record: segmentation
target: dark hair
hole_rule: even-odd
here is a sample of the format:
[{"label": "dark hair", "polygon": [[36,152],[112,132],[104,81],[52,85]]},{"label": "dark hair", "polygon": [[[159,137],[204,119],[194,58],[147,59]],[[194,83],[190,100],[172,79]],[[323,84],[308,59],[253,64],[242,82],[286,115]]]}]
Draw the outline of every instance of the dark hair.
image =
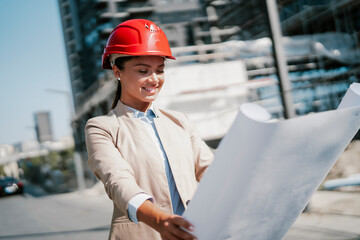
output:
[{"label": "dark hair", "polygon": [[[116,58],[115,63],[119,70],[123,70],[126,62],[129,61],[135,57],[129,56],[127,57],[120,57]],[[116,106],[121,97],[121,82],[119,81],[117,81],[118,83],[116,92],[115,97],[112,104],[111,109],[114,109]]]}]

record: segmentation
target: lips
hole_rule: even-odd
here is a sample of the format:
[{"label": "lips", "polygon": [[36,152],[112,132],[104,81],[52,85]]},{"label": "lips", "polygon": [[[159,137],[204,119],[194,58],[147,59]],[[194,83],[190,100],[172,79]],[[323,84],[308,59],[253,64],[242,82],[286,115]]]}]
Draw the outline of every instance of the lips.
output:
[{"label": "lips", "polygon": [[151,94],[151,93],[155,93],[155,92],[157,88],[155,87],[142,87],[142,89],[143,89],[147,92]]}]

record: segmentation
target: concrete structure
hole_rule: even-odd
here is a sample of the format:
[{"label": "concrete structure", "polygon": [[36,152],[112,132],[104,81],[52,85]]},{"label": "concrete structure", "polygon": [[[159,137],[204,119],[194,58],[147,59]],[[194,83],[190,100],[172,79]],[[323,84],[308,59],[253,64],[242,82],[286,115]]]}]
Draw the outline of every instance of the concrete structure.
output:
[{"label": "concrete structure", "polygon": [[87,1],[59,0],[59,5],[67,54],[69,69],[74,100],[76,110],[88,100],[88,96],[100,86],[104,81],[108,81],[111,77],[101,70],[101,57],[103,48],[110,33],[115,26],[126,20],[136,18],[146,18],[153,21],[159,25],[168,36],[171,47],[190,45],[194,44],[193,40],[187,32],[189,32],[189,22],[191,18],[201,15],[200,8],[196,0],[165,0],[159,1],[139,0],[135,1],[117,0],[97,0]]},{"label": "concrete structure", "polygon": [[[87,158],[83,131],[87,120],[91,117],[107,113],[111,105],[116,86],[111,71],[101,70],[101,55],[110,30],[121,22],[133,18],[147,18],[158,24],[168,36],[176,61],[167,61],[167,71],[175,79],[181,74],[182,80],[193,73],[209,72],[213,74],[200,74],[190,82],[191,86],[180,93],[171,92],[166,96],[166,86],[159,100],[160,105],[186,112],[193,117],[204,138],[213,148],[226,131],[226,126],[211,127],[214,131],[207,130],[203,122],[214,122],[205,113],[213,111],[213,117],[222,115],[220,109],[236,111],[238,105],[245,101],[255,101],[267,108],[275,118],[284,118],[278,84],[277,71],[272,54],[268,21],[265,1],[259,0],[250,1],[242,0],[235,1],[225,0],[139,0],[135,1],[119,0],[92,0],[85,1],[59,0],[59,4],[70,73],[75,109],[72,125],[75,135],[76,150],[82,158],[85,165]],[[287,64],[296,114],[299,115],[336,108],[350,83],[360,79],[359,54],[359,18],[358,13],[360,2],[355,0],[337,1],[327,1],[279,0],[278,4]],[[240,64],[226,72],[233,76],[244,76],[234,79],[230,75],[223,79],[221,75],[223,63],[235,66],[236,62]],[[231,113],[226,122],[231,122]],[[217,83],[218,79],[223,80],[222,84]],[[87,171],[87,177],[94,177]],[[224,122],[219,119],[215,121]]]},{"label": "concrete structure", "polygon": [[[278,0],[278,6],[283,36],[297,38],[301,36],[318,36],[323,33],[321,44],[309,45],[310,53],[297,57],[287,58],[288,72],[290,70],[291,90],[295,102],[302,102],[303,108],[295,107],[297,115],[337,108],[336,107],[344,93],[342,85],[348,86],[353,81],[358,81],[360,77],[359,62],[348,62],[343,59],[335,59],[321,54],[321,48],[332,44],[332,51],[339,56],[343,55],[342,49],[345,45],[358,55],[354,57],[359,59],[360,33],[360,17],[358,13],[360,9],[360,2],[355,0],[316,0],[312,1],[296,0]],[[224,0],[199,0],[204,11],[212,14],[206,19],[208,28],[204,27],[196,36],[198,41],[202,41],[206,43],[214,43],[220,41],[238,40],[243,41],[257,41],[271,36],[268,20],[266,1],[260,0],[249,1],[243,0],[234,1]],[[264,60],[253,58],[255,64],[247,65],[250,80],[255,79],[272,77],[277,73],[273,59]],[[269,96],[280,94],[279,89],[271,87],[257,90],[257,98],[266,102],[279,100],[271,100]],[[208,38],[206,36],[215,34],[212,29],[216,29],[217,37],[216,41]],[[303,91],[314,92],[303,99]],[[346,35],[349,42],[343,38],[333,37],[337,35]],[[240,31],[228,31],[237,27]],[[294,45],[293,50],[301,49]],[[277,117],[282,117],[281,110]],[[315,72],[322,73],[316,76]],[[337,72],[343,74],[330,74]],[[220,33],[226,30],[225,34]],[[284,40],[285,45],[288,40]]]},{"label": "concrete structure", "polygon": [[[115,26],[126,20],[136,18],[146,18],[153,21],[161,27],[167,35],[171,47],[193,45],[192,31],[190,22],[192,18],[201,16],[202,12],[197,0],[163,0],[159,1],[151,0],[138,0],[134,1],[120,0],[93,0],[89,1],[59,0],[59,6],[62,23],[72,90],[75,107],[75,115],[73,121],[76,149],[85,160],[86,158],[86,151],[84,141],[83,130],[87,119],[93,116],[103,114],[108,112],[110,107],[115,88],[113,86],[113,78],[110,71],[103,71],[101,68],[101,57],[103,49],[109,34]],[[106,86],[109,90],[106,96],[102,95],[99,100],[93,97]]]},{"label": "concrete structure", "polygon": [[[282,30],[284,36],[304,35],[328,32],[340,32],[352,34],[359,45],[360,39],[360,27],[358,23],[360,17],[358,13],[360,9],[360,2],[355,0],[314,0],[310,1],[298,0],[278,0],[279,13],[281,22]],[[241,0],[234,1],[226,0],[199,0],[203,10],[210,13],[208,20],[209,24],[209,31],[213,27],[220,30],[228,30],[237,25],[240,31],[230,33],[230,31],[220,35],[221,41],[232,40],[245,40],[256,39],[264,37],[270,37],[270,34],[265,1],[261,0],[251,0],[253,1]],[[206,36],[206,30],[200,35]]]}]

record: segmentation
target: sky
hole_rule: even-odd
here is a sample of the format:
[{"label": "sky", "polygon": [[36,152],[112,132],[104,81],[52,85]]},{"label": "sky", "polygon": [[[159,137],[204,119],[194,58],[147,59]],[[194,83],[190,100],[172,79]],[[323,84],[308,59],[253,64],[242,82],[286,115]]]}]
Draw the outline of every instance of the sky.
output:
[{"label": "sky", "polygon": [[[0,144],[14,144],[24,141],[36,140],[34,113],[49,110],[54,139],[58,140],[71,135],[69,94],[71,90],[60,17],[57,0],[0,0],[0,117]],[[55,89],[68,92],[62,94],[53,92],[48,89]]]}]

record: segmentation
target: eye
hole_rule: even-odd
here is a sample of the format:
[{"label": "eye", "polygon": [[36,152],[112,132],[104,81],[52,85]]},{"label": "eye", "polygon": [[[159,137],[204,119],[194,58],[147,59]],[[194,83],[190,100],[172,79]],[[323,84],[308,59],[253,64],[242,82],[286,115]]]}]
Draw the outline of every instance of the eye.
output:
[{"label": "eye", "polygon": [[139,70],[139,73],[144,75],[148,73],[148,70]]},{"label": "eye", "polygon": [[157,74],[163,74],[164,72],[164,70],[159,70],[158,69]]}]

